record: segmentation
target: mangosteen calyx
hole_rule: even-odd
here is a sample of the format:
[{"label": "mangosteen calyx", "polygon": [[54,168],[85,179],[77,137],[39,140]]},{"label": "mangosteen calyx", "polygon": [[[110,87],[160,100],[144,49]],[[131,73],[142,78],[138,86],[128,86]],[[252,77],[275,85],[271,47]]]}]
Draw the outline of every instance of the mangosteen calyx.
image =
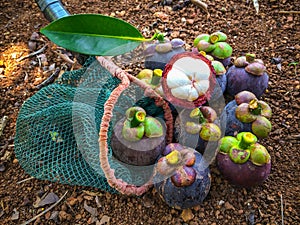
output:
[{"label": "mangosteen calyx", "polygon": [[244,123],[251,123],[252,128],[252,132],[260,138],[264,138],[267,137],[272,128],[271,122],[269,120],[272,114],[272,111],[269,105],[265,102],[257,99],[256,97],[252,98],[253,94],[251,92],[243,91],[235,96],[235,99],[238,105],[238,106],[235,111],[235,115],[238,120]]},{"label": "mangosteen calyx", "polygon": [[219,152],[223,154],[227,154],[232,161],[237,164],[242,164],[246,163],[249,159],[254,165],[261,166],[266,164],[270,162],[270,156],[268,152],[265,147],[257,142],[257,137],[250,132],[240,132],[236,137],[228,136],[223,137],[220,141],[220,145]]},{"label": "mangosteen calyx", "polygon": [[123,124],[122,133],[123,138],[128,141],[138,141],[142,139],[145,135],[148,139],[149,138],[161,137],[163,134],[163,127],[161,123],[156,119],[152,117],[146,116],[146,112],[143,108],[136,106],[128,109],[125,114],[126,118]]},{"label": "mangosteen calyx", "polygon": [[203,140],[208,141],[216,141],[220,139],[221,135],[221,130],[216,124],[212,123],[216,120],[217,116],[215,110],[208,106],[202,106],[198,108],[195,108],[191,111],[189,116],[190,120],[185,123],[185,128],[186,132],[191,134],[195,134],[199,133],[200,136]]},{"label": "mangosteen calyx", "polygon": [[195,182],[196,176],[196,172],[193,167],[194,163],[195,163],[196,157],[192,150],[188,148],[184,148],[180,145],[171,143],[172,147],[166,147],[169,153],[158,160],[156,168],[156,171],[160,174],[164,176],[171,176],[171,180],[173,184],[177,187],[184,187],[189,186]]},{"label": "mangosteen calyx", "polygon": [[227,36],[225,33],[218,31],[219,32],[215,32],[210,35],[206,34],[201,34],[195,38],[193,43],[196,48],[200,51],[198,52],[203,51],[210,54],[218,59],[224,59],[229,58],[232,54],[232,47],[226,42],[227,38]]},{"label": "mangosteen calyx", "polygon": [[255,54],[248,53],[244,56],[241,56],[235,59],[234,61],[234,65],[237,67],[241,68],[245,68],[245,71],[253,75],[257,76],[261,76],[265,73],[266,69],[266,68],[262,60],[260,59],[256,59],[256,58]]}]

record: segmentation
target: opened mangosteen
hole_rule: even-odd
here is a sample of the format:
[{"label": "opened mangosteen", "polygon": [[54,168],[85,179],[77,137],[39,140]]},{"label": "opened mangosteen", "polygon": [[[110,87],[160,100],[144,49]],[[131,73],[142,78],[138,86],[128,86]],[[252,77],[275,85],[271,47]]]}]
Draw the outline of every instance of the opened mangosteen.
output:
[{"label": "opened mangosteen", "polygon": [[254,93],[258,99],[263,94],[268,86],[269,77],[266,72],[266,68],[262,60],[255,58],[255,54],[246,54],[246,56],[242,56],[235,59],[234,65],[229,68],[226,74],[227,78],[227,86],[226,91],[229,95],[233,96],[240,92],[245,90]]},{"label": "opened mangosteen", "polygon": [[175,55],[165,67],[163,72],[162,83],[164,94],[167,100],[174,105],[179,106],[186,108],[194,108],[199,106],[203,104],[209,100],[214,90],[216,80],[213,68],[212,69],[211,61],[207,59],[207,58],[200,54],[195,54],[191,52],[186,52]]},{"label": "opened mangosteen", "polygon": [[173,56],[179,53],[185,52],[185,51],[184,47],[185,43],[184,41],[178,38],[173,39],[170,41],[165,38],[164,39],[164,40],[157,41],[154,43],[147,46],[144,52],[145,60],[145,68],[153,70],[158,69],[159,69],[163,70],[165,66],[170,60]]},{"label": "opened mangosteen", "polygon": [[161,153],[165,146],[165,127],[162,122],[155,118],[146,115],[146,111],[140,107],[137,106],[129,108],[126,112],[126,117],[118,121],[114,127],[111,139],[111,145],[114,156],[119,160],[125,163],[132,165],[137,165],[142,166],[149,165],[153,165],[156,161],[158,157]]},{"label": "opened mangosteen", "polygon": [[192,109],[194,110],[186,109],[182,110],[179,115],[176,119],[175,124],[175,135],[176,141],[186,146],[194,148],[202,154],[203,154],[206,149],[208,143],[210,143],[210,148],[213,147],[212,151],[215,151],[217,148],[219,139],[221,138],[221,131],[218,125],[216,124],[217,120],[217,114],[214,109],[208,106],[200,106],[202,107]]},{"label": "opened mangosteen", "polygon": [[269,105],[265,102],[261,100],[258,100],[254,94],[248,91],[243,91],[235,95],[235,100],[233,100],[226,105],[220,117],[220,121],[225,121],[225,135],[233,136],[239,132],[246,131],[254,133],[257,137],[262,138],[267,138],[272,128],[271,122],[269,120],[272,115],[272,111]]},{"label": "opened mangosteen", "polygon": [[215,60],[219,61],[226,67],[230,65],[231,63],[232,47],[226,42],[227,38],[227,35],[222,32],[218,31],[211,34],[212,35],[206,34],[201,34],[195,38],[193,43],[199,52],[202,51],[208,53],[213,56]]},{"label": "opened mangosteen", "polygon": [[154,186],[164,201],[171,207],[178,209],[184,209],[193,207],[202,203],[208,194],[211,186],[211,177],[209,169],[204,162],[202,155],[193,149],[181,145],[177,143],[172,143],[167,145],[162,156],[158,161],[155,168]]},{"label": "opened mangosteen", "polygon": [[220,146],[219,151],[216,158],[218,167],[220,171],[227,180],[231,183],[238,186],[247,188],[261,184],[262,182],[266,180],[270,173],[271,167],[271,158],[268,152],[265,147],[257,142],[257,137],[253,134],[249,132],[241,132],[235,137],[231,136],[227,136],[223,137],[220,141]]}]

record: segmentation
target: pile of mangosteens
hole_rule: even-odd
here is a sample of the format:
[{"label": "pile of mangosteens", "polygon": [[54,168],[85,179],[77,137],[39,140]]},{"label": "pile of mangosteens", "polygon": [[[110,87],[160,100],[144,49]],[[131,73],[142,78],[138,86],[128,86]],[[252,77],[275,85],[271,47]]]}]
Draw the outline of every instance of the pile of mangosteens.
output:
[{"label": "pile of mangosteens", "polygon": [[[170,206],[180,209],[185,209],[201,204],[209,192],[211,181],[209,164],[215,162],[223,177],[235,186],[249,188],[260,184],[266,180],[271,171],[271,157],[266,148],[259,143],[261,139],[267,138],[272,128],[270,120],[272,111],[268,103],[260,99],[268,86],[268,75],[263,61],[256,58],[255,54],[247,54],[236,57],[232,56],[233,49],[227,41],[227,34],[218,31],[211,34],[200,34],[194,39],[192,51],[185,51],[185,41],[177,38],[172,40],[162,39],[148,45],[145,50],[145,60],[144,69],[139,72],[136,77],[147,84],[167,101],[175,113],[173,143],[167,143],[165,139],[165,129],[164,122],[147,115],[146,111],[140,107],[132,107],[127,110],[123,119],[116,124],[112,138],[112,144],[113,154],[122,162],[134,165],[154,165],[152,175],[155,188],[164,201]],[[221,100],[227,104],[222,110],[215,108]]]}]

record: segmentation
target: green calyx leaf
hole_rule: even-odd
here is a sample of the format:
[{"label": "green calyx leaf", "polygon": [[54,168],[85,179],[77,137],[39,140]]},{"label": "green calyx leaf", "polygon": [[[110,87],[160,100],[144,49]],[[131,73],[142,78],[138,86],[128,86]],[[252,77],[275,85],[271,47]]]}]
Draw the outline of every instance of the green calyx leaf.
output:
[{"label": "green calyx leaf", "polygon": [[54,21],[39,31],[49,38],[54,43],[69,50],[80,53],[90,55],[102,55],[113,56],[123,54],[134,49],[142,42],[152,40],[150,39],[145,39],[139,31],[132,25],[122,20],[115,18],[98,14],[79,14],[77,15],[67,16]]},{"label": "green calyx leaf", "polygon": [[149,138],[161,137],[162,136],[164,132],[163,127],[160,121],[156,119],[153,117],[146,117],[144,122],[145,130],[145,136]]},{"label": "green calyx leaf", "polygon": [[220,152],[225,153],[229,153],[229,151],[232,147],[237,146],[238,146],[239,141],[234,137],[230,136],[227,136],[223,137],[220,141],[220,148],[219,146]]},{"label": "green calyx leaf", "polygon": [[250,150],[245,150],[236,148],[232,147],[234,148],[231,148],[229,152],[229,156],[232,161],[237,164],[242,164],[248,161],[248,160],[250,156]]},{"label": "green calyx leaf", "polygon": [[250,159],[252,163],[258,166],[261,166],[269,162],[270,162],[270,158],[271,158],[267,150],[263,145],[256,143],[252,145],[251,145],[249,149],[251,154]]},{"label": "green calyx leaf", "polygon": [[142,123],[137,126],[132,128],[131,125],[131,121],[126,119],[123,126],[122,131],[122,135],[124,139],[128,141],[135,142],[141,140],[143,138],[145,130],[144,125]]}]

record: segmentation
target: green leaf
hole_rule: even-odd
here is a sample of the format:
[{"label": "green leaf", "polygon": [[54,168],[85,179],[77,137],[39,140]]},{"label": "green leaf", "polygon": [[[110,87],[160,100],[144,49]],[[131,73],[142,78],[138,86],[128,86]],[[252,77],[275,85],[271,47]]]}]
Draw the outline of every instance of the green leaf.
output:
[{"label": "green leaf", "polygon": [[124,21],[119,19],[98,14],[79,14],[61,18],[56,20],[40,30],[41,33],[48,37],[51,41],[60,46],[69,50],[88,55],[102,55],[113,56],[123,54],[136,48],[142,41],[147,41],[135,27]]}]

